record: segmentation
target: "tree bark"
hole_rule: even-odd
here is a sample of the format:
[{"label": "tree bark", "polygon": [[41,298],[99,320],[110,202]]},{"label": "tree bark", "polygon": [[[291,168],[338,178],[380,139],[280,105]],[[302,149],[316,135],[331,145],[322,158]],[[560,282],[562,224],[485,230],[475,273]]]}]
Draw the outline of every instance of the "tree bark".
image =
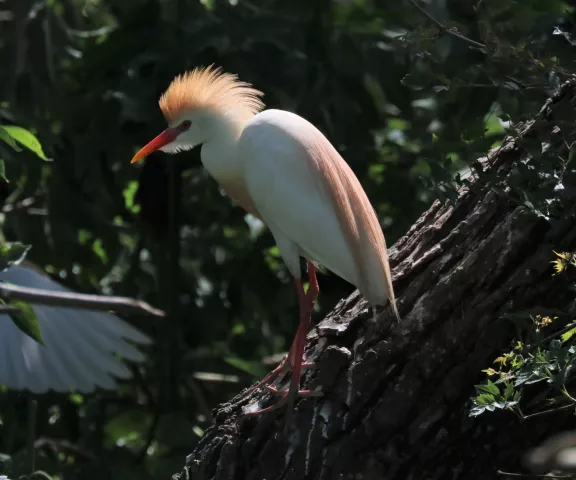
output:
[{"label": "tree bark", "polygon": [[453,204],[437,201],[389,251],[402,322],[396,322],[390,312],[384,312],[376,325],[372,321],[366,302],[355,291],[309,333],[305,356],[317,364],[303,375],[302,388],[321,389],[324,396],[298,400],[289,433],[283,431],[284,408],[255,417],[242,416],[242,408],[254,403],[263,408],[273,400],[266,391],[244,392],[216,410],[216,425],[208,430],[184,468],[174,479],[212,480],[393,479],[475,479],[504,478],[498,471],[526,472],[521,456],[557,428],[575,426],[572,417],[543,416],[522,422],[509,412],[495,412],[472,419],[468,413],[475,386],[486,378],[482,372],[514,339],[514,326],[501,317],[513,313],[554,309],[574,312],[574,295],[569,293],[562,277],[551,275],[555,249],[576,250],[576,224],[568,215],[554,219],[540,218],[506,192],[505,183],[528,155],[522,139],[544,140],[566,159],[575,130],[556,118],[557,111],[569,109],[573,119],[575,82],[567,82],[547,101],[535,119],[523,125],[519,137],[506,139],[502,146],[478,160],[470,186],[460,188],[458,199]]}]

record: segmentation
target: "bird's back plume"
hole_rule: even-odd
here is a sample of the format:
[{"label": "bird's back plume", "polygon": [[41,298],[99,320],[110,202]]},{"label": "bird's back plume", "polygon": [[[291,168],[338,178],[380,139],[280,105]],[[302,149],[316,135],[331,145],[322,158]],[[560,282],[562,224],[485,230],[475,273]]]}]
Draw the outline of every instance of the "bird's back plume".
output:
[{"label": "bird's back plume", "polygon": [[349,166],[330,143],[316,128],[310,130],[310,136],[315,139],[310,142],[309,152],[312,160],[316,165],[316,169],[323,173],[319,176],[333,203],[343,232],[356,260],[360,281],[358,287],[371,303],[375,305],[387,299],[396,318],[400,322],[400,316],[398,311],[393,287],[386,242],[375,211],[365,193],[359,181]]},{"label": "bird's back plume", "polygon": [[184,113],[199,109],[212,110],[236,121],[243,123],[247,121],[253,116],[264,108],[264,104],[260,98],[264,94],[250,84],[239,80],[236,75],[222,72],[220,68],[216,68],[212,65],[206,68],[198,68],[180,75],[175,78],[160,99],[159,104],[164,116],[169,124],[176,122]]}]

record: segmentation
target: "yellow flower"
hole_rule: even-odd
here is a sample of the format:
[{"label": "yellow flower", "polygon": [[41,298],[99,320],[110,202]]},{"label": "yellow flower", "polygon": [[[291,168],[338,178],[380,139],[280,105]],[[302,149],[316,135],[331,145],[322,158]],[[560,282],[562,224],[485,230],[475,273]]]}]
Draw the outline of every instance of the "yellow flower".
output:
[{"label": "yellow flower", "polygon": [[576,255],[572,253],[568,252],[563,252],[559,253],[555,251],[552,252],[559,257],[552,261],[553,266],[556,271],[555,275],[562,272],[567,268],[569,264],[576,266]]},{"label": "yellow flower", "polygon": [[572,254],[568,252],[563,252],[559,253],[555,251],[553,251],[555,254],[563,260],[568,261],[571,259]]},{"label": "yellow flower", "polygon": [[556,271],[555,275],[562,272],[565,268],[566,265],[565,264],[561,259],[557,259],[557,260],[552,261],[553,266]]},{"label": "yellow flower", "polygon": [[485,370],[481,370],[484,372],[489,376],[492,376],[496,374],[498,372],[492,368],[489,368]]},{"label": "yellow flower", "polygon": [[507,361],[507,358],[502,356],[497,358],[496,358],[493,363],[499,363],[503,365],[505,365]]}]

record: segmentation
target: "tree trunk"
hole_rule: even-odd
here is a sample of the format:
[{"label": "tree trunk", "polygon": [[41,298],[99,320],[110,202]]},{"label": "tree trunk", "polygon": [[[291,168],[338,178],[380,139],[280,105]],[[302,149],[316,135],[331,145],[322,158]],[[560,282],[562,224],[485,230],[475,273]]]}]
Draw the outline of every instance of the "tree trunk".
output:
[{"label": "tree trunk", "polygon": [[574,125],[558,120],[559,112],[569,111],[574,119],[573,102],[576,82],[567,82],[544,106],[535,120],[522,125],[520,137],[507,139],[503,145],[478,161],[470,185],[460,188],[458,198],[453,204],[437,201],[391,249],[391,262],[402,321],[398,324],[387,311],[375,327],[364,299],[356,292],[342,302],[308,334],[306,357],[317,364],[303,375],[302,388],[323,390],[324,396],[298,400],[294,413],[292,427],[287,435],[283,430],[284,408],[255,417],[242,416],[242,408],[251,404],[268,405],[272,399],[266,391],[244,392],[217,409],[216,422],[189,457],[184,471],[172,478],[200,480],[405,479],[467,479],[503,478],[497,471],[527,472],[521,461],[524,453],[561,426],[569,428],[575,421],[551,415],[524,421],[505,411],[469,417],[470,397],[475,394],[474,386],[486,378],[482,372],[513,340],[515,332],[512,323],[502,318],[507,314],[530,311],[541,313],[543,309],[574,310],[572,295],[567,291],[565,279],[552,275],[553,249],[576,250],[576,223],[566,215],[555,219],[541,218],[506,192],[506,184],[529,155],[525,142],[547,142],[561,158],[567,158]]}]

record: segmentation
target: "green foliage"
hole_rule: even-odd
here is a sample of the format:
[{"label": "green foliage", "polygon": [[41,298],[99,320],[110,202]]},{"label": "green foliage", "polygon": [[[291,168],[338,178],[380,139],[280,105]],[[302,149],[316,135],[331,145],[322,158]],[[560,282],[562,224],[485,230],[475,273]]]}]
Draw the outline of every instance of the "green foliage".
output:
[{"label": "green foliage", "polygon": [[[558,316],[528,315],[516,314],[513,319],[520,325],[521,338],[516,340],[512,349],[498,357],[492,363],[496,366],[482,370],[490,377],[497,379],[493,382],[488,378],[484,384],[476,385],[477,396],[472,397],[473,406],[470,411],[470,416],[476,416],[499,409],[507,409],[515,413],[522,419],[543,413],[553,413],[576,407],[576,399],[574,393],[576,382],[576,319],[562,320]],[[573,284],[576,277],[576,256],[569,252],[555,253],[558,258],[553,261],[557,274],[561,272],[569,276],[564,280]]]},{"label": "green foliage", "polygon": [[497,385],[488,380],[486,384],[475,386],[478,394],[473,400],[475,406],[471,409],[470,416],[477,416],[487,411],[493,411],[496,409],[508,409],[514,407],[519,401],[521,396],[520,392],[515,391],[513,383],[508,382],[504,382],[500,385]]}]

